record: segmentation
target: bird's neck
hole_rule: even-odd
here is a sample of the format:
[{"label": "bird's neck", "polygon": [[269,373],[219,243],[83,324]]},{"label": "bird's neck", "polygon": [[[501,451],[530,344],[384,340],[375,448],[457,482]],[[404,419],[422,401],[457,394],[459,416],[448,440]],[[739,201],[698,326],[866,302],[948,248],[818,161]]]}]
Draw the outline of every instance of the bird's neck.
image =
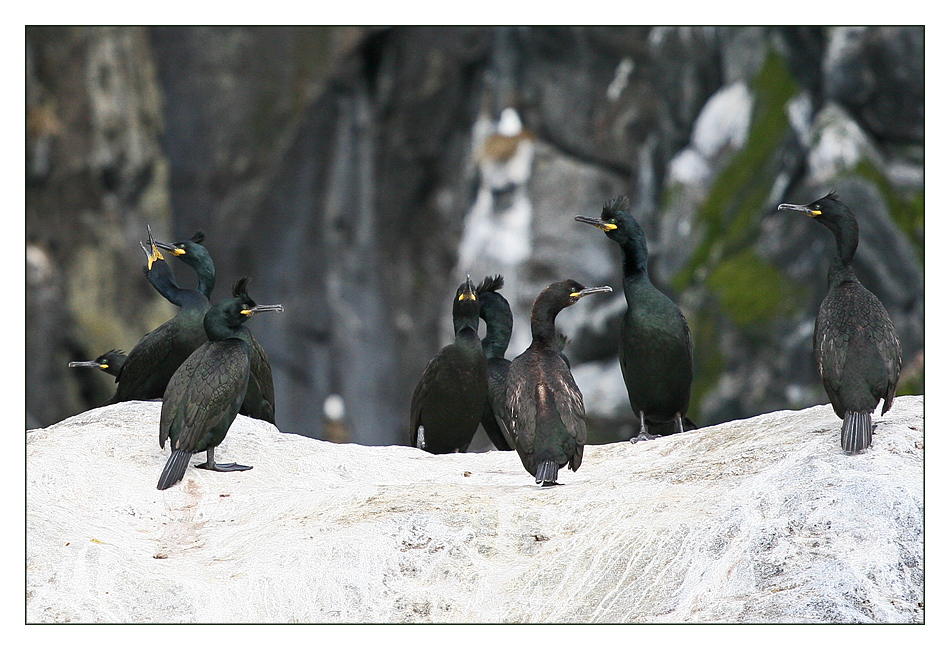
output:
[{"label": "bird's neck", "polygon": [[828,287],[831,288],[849,282],[858,282],[857,278],[852,265],[849,261],[847,264],[843,263],[840,256],[836,255],[833,259],[828,272]]},{"label": "bird's neck", "polygon": [[500,314],[489,314],[489,317],[486,321],[486,335],[482,342],[482,344],[486,357],[491,358],[503,358],[506,352],[512,332],[512,320],[510,314],[505,318]]},{"label": "bird's neck", "polygon": [[830,286],[835,286],[848,281],[857,281],[853,268],[853,261],[859,241],[859,233],[856,219],[850,215],[836,222],[831,229],[836,241],[836,251],[829,269],[828,281]]},{"label": "bird's neck", "polygon": [[531,320],[532,346],[536,347],[540,345],[555,348],[557,344],[557,338],[555,324],[555,318],[562,308],[560,307],[544,307],[533,310]]},{"label": "bird's neck", "polygon": [[629,242],[621,245],[622,257],[622,267],[624,279],[641,276],[646,277],[647,273],[647,265],[648,255],[645,243]]},{"label": "bird's neck", "polygon": [[198,281],[197,291],[203,294],[206,298],[211,299],[211,295],[215,285],[215,272],[212,266],[209,272],[207,269],[197,269]]}]

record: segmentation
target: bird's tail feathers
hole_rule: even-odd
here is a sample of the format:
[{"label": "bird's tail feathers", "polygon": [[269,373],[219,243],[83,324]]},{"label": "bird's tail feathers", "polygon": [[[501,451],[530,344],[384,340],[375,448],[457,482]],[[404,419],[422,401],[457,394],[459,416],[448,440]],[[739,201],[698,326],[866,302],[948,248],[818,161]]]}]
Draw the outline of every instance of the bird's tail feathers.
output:
[{"label": "bird's tail feathers", "polygon": [[538,466],[535,475],[536,483],[543,484],[552,484],[556,482],[558,471],[558,464],[554,461],[548,460],[546,461],[541,461]]},{"label": "bird's tail feathers", "polygon": [[183,478],[185,471],[193,454],[179,449],[174,451],[167,461],[159,480],[157,487],[158,490],[164,490],[179,482]]},{"label": "bird's tail feathers", "polygon": [[841,445],[844,452],[850,454],[859,453],[871,445],[872,432],[871,415],[869,412],[859,412],[847,411],[844,416],[841,434]]}]

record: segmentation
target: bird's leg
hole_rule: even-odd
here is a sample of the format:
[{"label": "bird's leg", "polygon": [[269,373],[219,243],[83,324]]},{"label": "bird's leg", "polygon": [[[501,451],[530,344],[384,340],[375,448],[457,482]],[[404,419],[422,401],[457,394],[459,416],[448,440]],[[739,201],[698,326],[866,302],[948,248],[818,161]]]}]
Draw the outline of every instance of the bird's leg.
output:
[{"label": "bird's leg", "polygon": [[684,433],[684,426],[681,413],[677,413],[675,417],[678,427],[678,432],[680,433]]},{"label": "bird's leg", "polygon": [[641,441],[651,440],[660,437],[649,433],[645,422],[645,415],[643,411],[639,411],[641,427],[638,435],[630,439],[631,444]]},{"label": "bird's leg", "polygon": [[222,472],[239,471],[243,471],[252,469],[252,466],[240,465],[235,463],[217,464],[214,461],[214,447],[207,450],[207,461],[194,467],[204,469]]}]

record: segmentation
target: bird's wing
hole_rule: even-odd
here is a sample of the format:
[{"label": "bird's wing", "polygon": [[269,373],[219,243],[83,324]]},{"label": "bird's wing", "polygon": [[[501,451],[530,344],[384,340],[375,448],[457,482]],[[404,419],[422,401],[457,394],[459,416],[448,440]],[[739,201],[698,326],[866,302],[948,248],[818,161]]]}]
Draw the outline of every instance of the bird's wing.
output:
[{"label": "bird's wing", "polygon": [[887,384],[884,391],[884,403],[882,413],[889,410],[895,394],[902,364],[902,349],[894,326],[885,308],[875,296],[869,292],[874,299],[867,302],[872,313],[869,318],[870,322],[881,324],[874,328],[872,333],[876,347],[884,363],[887,377]]},{"label": "bird's wing", "polygon": [[514,360],[509,368],[509,374],[506,392],[505,409],[502,416],[508,430],[508,436],[514,447],[524,454],[532,454],[534,450],[537,410],[536,382],[531,380],[531,375],[525,372],[528,368],[528,363],[521,356]]},{"label": "bird's wing", "polygon": [[843,371],[847,355],[847,338],[836,323],[827,307],[828,301],[827,296],[821,306],[816,320],[813,338],[814,352],[820,375],[826,387],[836,393],[840,388]]},{"label": "bird's wing", "polygon": [[244,342],[236,338],[203,344],[176,372],[169,384],[162,410],[160,442],[170,435],[172,439],[172,448],[191,452],[200,451],[197,447],[205,434],[222,421],[235,401],[243,398],[250,369],[250,363]]},{"label": "bird's wing", "polygon": [[576,470],[581,464],[583,449],[587,437],[586,432],[585,411],[582,394],[578,388],[569,369],[565,366],[550,376],[555,404],[563,424],[573,439],[573,445],[570,440],[565,442],[564,450],[570,461],[571,470]]},{"label": "bird's wing", "polygon": [[135,398],[143,399],[148,397],[139,394],[143,387],[151,377],[151,370],[164,365],[167,358],[173,353],[175,336],[171,319],[154,330],[143,336],[130,352],[115,378],[115,382],[120,385],[119,390],[125,395],[131,395]]},{"label": "bird's wing", "polygon": [[410,414],[410,446],[416,447],[418,440],[418,428],[421,417],[422,411],[432,387],[440,381],[441,369],[444,365],[442,361],[446,354],[444,347],[428,362],[424,369],[421,377],[415,388],[411,399]]}]

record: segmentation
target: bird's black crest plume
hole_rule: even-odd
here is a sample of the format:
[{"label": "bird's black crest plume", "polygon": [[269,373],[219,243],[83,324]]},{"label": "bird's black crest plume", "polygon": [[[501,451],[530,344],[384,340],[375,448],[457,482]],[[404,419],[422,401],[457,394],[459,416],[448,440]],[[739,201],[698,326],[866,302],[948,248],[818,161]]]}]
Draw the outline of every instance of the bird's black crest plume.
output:
[{"label": "bird's black crest plume", "polygon": [[605,204],[603,210],[603,214],[613,214],[617,212],[629,212],[630,202],[627,196],[621,195],[608,200]]},{"label": "bird's black crest plume", "polygon": [[104,356],[108,354],[125,354],[122,350],[118,349],[113,349],[100,356]]},{"label": "bird's black crest plume", "polygon": [[243,277],[238,280],[234,284],[232,289],[232,293],[234,297],[238,297],[247,296],[247,286],[249,282],[250,278],[248,277]]},{"label": "bird's black crest plume", "polygon": [[836,191],[837,190],[832,190],[829,194],[824,197],[825,199],[836,200],[840,201],[840,199]]},{"label": "bird's black crest plume", "polygon": [[476,289],[476,294],[480,294],[484,292],[497,291],[503,287],[504,281],[503,275],[499,275],[493,276],[486,276],[481,284]]},{"label": "bird's black crest plume", "polygon": [[195,243],[202,243],[205,238],[205,234],[202,230],[198,230],[189,240]]}]

